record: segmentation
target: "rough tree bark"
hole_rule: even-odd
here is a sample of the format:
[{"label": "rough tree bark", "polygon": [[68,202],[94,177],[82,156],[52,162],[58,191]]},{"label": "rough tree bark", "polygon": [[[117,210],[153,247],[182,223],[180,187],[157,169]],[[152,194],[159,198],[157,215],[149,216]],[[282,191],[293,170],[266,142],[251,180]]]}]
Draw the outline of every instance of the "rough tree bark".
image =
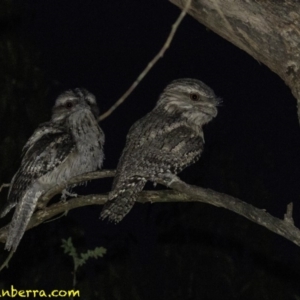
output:
[{"label": "rough tree bark", "polygon": [[[193,0],[188,13],[205,26],[232,43],[245,51],[257,60],[263,63],[267,66],[274,72],[279,75],[290,88],[294,96],[297,100],[298,112],[298,118],[300,123],[300,25],[300,2],[295,0],[282,0],[278,1],[270,0]],[[186,4],[187,0],[168,0],[181,8]]]}]

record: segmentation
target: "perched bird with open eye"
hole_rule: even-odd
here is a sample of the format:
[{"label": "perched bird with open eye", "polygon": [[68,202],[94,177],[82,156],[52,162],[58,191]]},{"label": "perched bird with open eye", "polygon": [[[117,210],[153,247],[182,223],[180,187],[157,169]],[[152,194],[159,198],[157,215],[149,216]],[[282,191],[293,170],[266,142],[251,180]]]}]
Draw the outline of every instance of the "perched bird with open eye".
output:
[{"label": "perched bird with open eye", "polygon": [[77,89],[69,90],[61,94],[57,99],[52,111],[52,116],[50,121],[40,125],[26,143],[23,149],[23,156],[20,167],[12,179],[7,200],[1,211],[1,217],[5,216],[15,205],[16,207],[12,220],[9,226],[5,249],[15,251],[24,233],[37,204],[39,197],[58,184],[67,183],[70,178],[88,172],[94,171],[101,168],[104,156],[103,150],[104,138],[104,134],[97,122],[99,112],[95,96],[84,89]]},{"label": "perched bird with open eye", "polygon": [[112,190],[109,194],[109,201],[105,204],[101,213],[101,219],[108,218],[109,220],[117,223],[123,219],[133,206],[138,194],[146,184],[147,179],[156,178],[165,178],[169,175],[175,175],[191,164],[198,160],[203,150],[204,142],[203,130],[202,126],[211,121],[217,114],[217,107],[220,101],[216,96],[212,89],[199,80],[186,78],[173,81],[165,88],[153,110],[133,125],[128,133],[125,147],[117,167],[116,176],[113,183]]}]

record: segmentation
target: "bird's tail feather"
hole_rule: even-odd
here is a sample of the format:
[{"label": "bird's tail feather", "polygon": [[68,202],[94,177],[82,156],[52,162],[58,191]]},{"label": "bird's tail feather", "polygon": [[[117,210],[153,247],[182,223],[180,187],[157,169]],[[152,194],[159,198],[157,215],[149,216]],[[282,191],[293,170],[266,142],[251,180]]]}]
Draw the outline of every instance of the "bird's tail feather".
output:
[{"label": "bird's tail feather", "polygon": [[11,222],[9,225],[8,233],[6,242],[5,247],[6,250],[11,250],[11,247],[15,251],[20,241],[23,236],[32,215],[35,209],[37,201],[42,193],[39,189],[34,191],[32,190],[26,193],[22,199],[17,205]]},{"label": "bird's tail feather", "polygon": [[143,188],[146,182],[145,178],[137,177],[129,179],[131,180],[123,183],[117,190],[113,190],[109,195],[109,199],[104,206],[100,216],[101,220],[107,218],[112,222],[117,223],[121,221],[129,212],[133,206],[139,193]]},{"label": "bird's tail feather", "polygon": [[131,195],[131,197],[127,197],[123,195],[121,195],[109,201],[105,204],[105,205],[101,213],[100,218],[103,219],[107,218],[112,222],[117,223],[121,221],[129,212],[133,206],[135,202],[136,196]]}]

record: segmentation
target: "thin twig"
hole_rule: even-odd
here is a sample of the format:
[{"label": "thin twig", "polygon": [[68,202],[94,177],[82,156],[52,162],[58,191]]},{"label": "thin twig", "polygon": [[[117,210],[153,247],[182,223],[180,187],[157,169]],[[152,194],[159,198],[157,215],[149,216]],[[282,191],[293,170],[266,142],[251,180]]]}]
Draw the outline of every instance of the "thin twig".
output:
[{"label": "thin twig", "polygon": [[10,184],[7,184],[5,183],[1,185],[0,188],[0,192],[1,192],[3,188],[7,188],[10,187]]},{"label": "thin twig", "polygon": [[190,7],[192,0],[188,0],[185,6],[176,21],[172,26],[171,32],[166,40],[166,41],[161,49],[157,54],[149,63],[145,69],[140,74],[134,82],[130,87],[119,99],[111,108],[101,115],[99,116],[98,120],[99,122],[108,117],[116,108],[122,104],[125,100],[133,91],[138,85],[141,81],[157,62],[163,56],[165,52],[169,47],[179,26],[187,12]]}]

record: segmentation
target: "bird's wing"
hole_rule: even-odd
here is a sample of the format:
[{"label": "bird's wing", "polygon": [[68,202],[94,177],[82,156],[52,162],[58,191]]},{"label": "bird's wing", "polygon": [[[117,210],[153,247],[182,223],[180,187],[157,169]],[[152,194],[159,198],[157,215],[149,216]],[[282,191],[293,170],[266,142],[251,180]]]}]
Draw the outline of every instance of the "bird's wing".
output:
[{"label": "bird's wing", "polygon": [[[142,126],[136,126],[131,129],[127,137],[127,141],[118,165],[116,176],[113,183],[113,189],[117,194],[119,189],[122,190],[125,183],[126,186],[128,180],[130,181],[132,177],[155,177],[160,173],[171,173],[176,174],[198,159],[203,149],[204,142],[202,135],[195,136],[193,131],[183,125],[173,126],[173,124],[162,126],[155,128],[152,122],[153,129],[150,130]],[[147,134],[144,133],[146,129]]]},{"label": "bird's wing", "polygon": [[50,124],[46,123],[38,128],[30,138],[23,149],[23,157],[20,168],[14,176],[11,183],[8,196],[8,199],[1,211],[1,217],[7,214],[16,204],[22,197],[28,186],[34,182],[34,181],[52,170],[65,161],[68,156],[75,148],[75,143],[73,140],[71,135],[57,127],[50,126]]}]

